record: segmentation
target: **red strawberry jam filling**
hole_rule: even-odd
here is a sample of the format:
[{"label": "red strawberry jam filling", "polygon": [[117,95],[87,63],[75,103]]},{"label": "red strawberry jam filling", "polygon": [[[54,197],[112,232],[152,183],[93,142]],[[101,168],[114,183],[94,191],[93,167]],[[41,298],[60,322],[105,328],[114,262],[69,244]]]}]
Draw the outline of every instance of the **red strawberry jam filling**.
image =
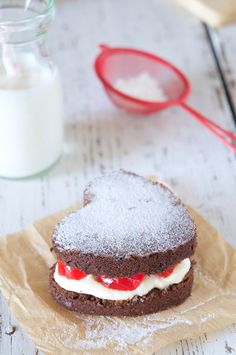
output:
[{"label": "red strawberry jam filling", "polygon": [[140,285],[143,280],[145,275],[143,274],[136,274],[129,278],[123,277],[117,278],[119,277],[111,277],[103,275],[100,276],[96,278],[96,280],[104,285],[105,287],[117,290],[126,291],[130,291],[134,290]]},{"label": "red strawberry jam filling", "polygon": [[[142,282],[145,276],[146,275],[141,273],[132,276],[128,278],[126,277],[112,277],[104,275],[99,276],[95,277],[96,281],[100,283],[104,286],[111,289],[123,291],[131,291],[136,289]],[[67,277],[68,279],[72,279],[79,280],[84,278],[88,275],[81,270],[76,268],[72,268],[60,260],[58,263],[58,271],[59,275]],[[171,275],[175,268],[177,264],[171,266],[163,272],[155,274],[162,278],[166,278]]]},{"label": "red strawberry jam filling", "polygon": [[80,280],[81,279],[87,276],[88,275],[80,270],[81,269],[72,268],[68,265],[65,263],[61,261],[58,261],[58,273],[62,276],[64,276],[70,279]]},{"label": "red strawberry jam filling", "polygon": [[178,264],[173,264],[175,265],[171,265],[169,268],[164,271],[160,273],[157,273],[158,276],[164,278],[166,278],[171,275],[177,265]]}]

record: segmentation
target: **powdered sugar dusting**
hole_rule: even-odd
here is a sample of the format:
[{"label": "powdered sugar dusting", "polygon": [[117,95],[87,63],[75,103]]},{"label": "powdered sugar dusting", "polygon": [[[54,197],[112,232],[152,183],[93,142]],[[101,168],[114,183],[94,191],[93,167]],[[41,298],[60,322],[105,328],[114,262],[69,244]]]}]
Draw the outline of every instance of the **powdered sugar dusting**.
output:
[{"label": "powdered sugar dusting", "polygon": [[124,93],[131,96],[142,100],[160,102],[167,101],[168,99],[162,88],[159,84],[155,77],[153,77],[147,72],[144,71],[136,76],[132,77],[125,78],[127,79],[119,78],[115,83],[115,88]]},{"label": "powdered sugar dusting", "polygon": [[88,317],[83,320],[84,335],[82,339],[77,339],[77,347],[81,350],[85,351],[86,350],[105,349],[111,347],[117,355],[118,353],[129,354],[129,347],[131,347],[138,343],[140,349],[146,349],[151,341],[154,334],[158,334],[158,331],[165,330],[178,326],[191,326],[192,322],[184,318],[177,317],[163,318],[157,314],[134,318],[132,319],[121,319],[113,317]]},{"label": "powdered sugar dusting", "polygon": [[167,250],[186,243],[194,237],[195,233],[195,226],[188,213],[187,209],[183,206],[178,198],[171,192],[160,184],[155,184],[141,177],[121,171],[117,171],[95,179],[89,186],[85,193],[89,193],[93,197],[93,201],[80,210],[72,213],[61,221],[56,228],[52,239],[55,246],[64,250],[76,249],[83,253],[93,253],[97,255],[111,256],[119,258],[134,254],[143,255]]}]

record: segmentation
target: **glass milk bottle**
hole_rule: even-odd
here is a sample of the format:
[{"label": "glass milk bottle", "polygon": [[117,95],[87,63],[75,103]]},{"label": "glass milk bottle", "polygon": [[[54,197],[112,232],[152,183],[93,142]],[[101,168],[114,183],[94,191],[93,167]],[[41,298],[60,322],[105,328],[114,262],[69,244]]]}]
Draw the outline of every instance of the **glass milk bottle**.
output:
[{"label": "glass milk bottle", "polygon": [[59,159],[62,153],[63,139],[63,105],[61,85],[57,68],[48,56],[45,46],[45,37],[48,27],[54,16],[55,10],[54,0],[0,0],[0,44],[1,48],[0,55],[0,176],[11,178],[20,178],[32,176],[48,169]]}]

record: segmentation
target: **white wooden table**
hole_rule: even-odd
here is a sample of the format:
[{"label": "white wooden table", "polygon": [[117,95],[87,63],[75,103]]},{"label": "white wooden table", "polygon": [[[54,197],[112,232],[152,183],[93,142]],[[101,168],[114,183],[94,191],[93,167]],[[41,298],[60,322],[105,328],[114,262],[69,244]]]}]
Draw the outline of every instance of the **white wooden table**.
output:
[{"label": "white wooden table", "polygon": [[[13,232],[41,217],[71,205],[80,200],[85,182],[108,169],[124,168],[144,175],[154,174],[169,184],[185,202],[189,204],[202,214],[211,223],[236,247],[236,167],[235,156],[207,131],[179,108],[174,108],[146,118],[132,117],[114,108],[105,95],[93,71],[92,64],[101,42],[116,46],[132,46],[152,51],[172,61],[186,72],[193,85],[192,94],[189,100],[191,104],[216,121],[229,129],[235,130],[236,118],[234,109],[236,102],[236,25],[217,30],[210,30],[197,19],[175,4],[174,0],[57,0],[58,10],[56,23],[51,32],[49,42],[51,52],[61,71],[65,95],[66,113],[66,138],[65,153],[59,164],[47,175],[30,180],[18,181],[0,180],[0,233]],[[158,354],[231,354],[236,352],[236,324],[214,334],[205,334],[198,339],[181,341],[164,349]],[[36,348],[20,328],[2,300],[0,313],[1,317],[0,355],[39,354]],[[8,335],[12,326],[16,328],[12,335]]]}]

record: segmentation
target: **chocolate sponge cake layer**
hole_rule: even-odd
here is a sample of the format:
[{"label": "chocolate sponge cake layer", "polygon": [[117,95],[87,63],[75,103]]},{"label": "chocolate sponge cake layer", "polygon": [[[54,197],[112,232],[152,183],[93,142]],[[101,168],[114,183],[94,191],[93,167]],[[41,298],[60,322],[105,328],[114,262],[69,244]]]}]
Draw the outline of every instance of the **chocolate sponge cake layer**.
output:
[{"label": "chocolate sponge cake layer", "polygon": [[122,277],[129,277],[138,273],[152,274],[166,270],[169,266],[193,255],[196,244],[196,227],[189,214],[187,209],[182,203],[167,187],[160,183],[153,182],[134,174],[121,171],[117,171],[97,178],[87,186],[84,195],[84,207],[72,213],[66,217],[56,226],[52,238],[53,248],[58,258],[73,268],[78,268],[88,274]]},{"label": "chocolate sponge cake layer", "polygon": [[188,297],[190,296],[193,282],[193,268],[191,268],[181,283],[172,285],[162,291],[156,288],[152,290],[146,295],[141,297],[137,296],[133,297],[131,300],[119,301],[104,300],[93,296],[68,291],[60,287],[54,280],[54,274],[55,266],[51,269],[49,285],[49,289],[52,296],[58,303],[70,310],[83,314],[113,316],[138,316],[158,312],[180,304]]},{"label": "chocolate sponge cake layer", "polygon": [[130,277],[136,274],[141,273],[147,274],[149,275],[164,271],[171,265],[181,262],[183,259],[191,257],[194,253],[196,243],[193,240],[185,244],[173,249],[160,253],[155,253],[151,255],[144,256],[132,255],[126,258],[117,259],[108,256],[104,257],[100,256],[95,256],[92,254],[84,254],[78,255],[78,252],[74,251],[62,252],[55,249],[59,260],[62,260],[73,268],[77,268],[88,274],[92,274],[96,276],[105,275],[119,277]]}]

